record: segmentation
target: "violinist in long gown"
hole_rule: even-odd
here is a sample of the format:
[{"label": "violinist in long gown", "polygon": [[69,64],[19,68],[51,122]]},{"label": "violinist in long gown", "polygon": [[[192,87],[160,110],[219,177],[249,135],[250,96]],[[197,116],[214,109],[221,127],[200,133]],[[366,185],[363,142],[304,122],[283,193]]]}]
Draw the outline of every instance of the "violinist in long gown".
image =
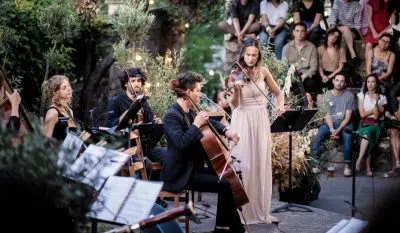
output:
[{"label": "violinist in long gown", "polygon": [[[113,97],[110,101],[108,107],[108,127],[113,127],[117,125],[134,101],[141,95],[148,95],[143,90],[147,78],[144,72],[139,68],[128,68],[130,69],[125,69],[119,77],[124,93]],[[153,138],[145,151],[146,155],[151,161],[163,163],[164,158],[166,153],[166,149],[161,147],[155,147],[162,135],[162,132],[156,132],[160,135],[155,135],[156,138]],[[142,102],[141,108],[136,116],[134,116],[134,119],[130,119],[131,123],[161,123],[161,119],[155,116],[150,106],[147,102]]]},{"label": "violinist in long gown", "polygon": [[[243,207],[243,214],[248,224],[265,224],[274,223],[280,221],[275,217],[270,215],[272,188],[272,168],[271,149],[272,147],[269,114],[267,107],[269,105],[275,110],[277,115],[281,114],[285,111],[284,104],[284,95],[268,68],[262,65],[262,51],[259,42],[253,39],[247,39],[243,42],[240,52],[236,70],[232,73],[237,73],[237,77],[232,79],[234,86],[231,91],[233,92],[229,100],[233,108],[231,123],[232,129],[239,133],[241,137],[240,141],[234,148],[232,155],[241,161],[241,168],[243,176],[243,186],[249,198],[249,203]],[[275,105],[266,98],[269,90],[275,95],[277,102]]]},{"label": "violinist in long gown", "polygon": [[[194,103],[199,103],[201,94],[201,86],[202,76],[193,72],[186,72],[181,74],[169,84],[172,91],[179,89],[185,93],[175,91],[177,96],[177,102],[171,106],[167,111],[164,118],[164,130],[168,148],[168,153],[161,172],[161,179],[164,183],[163,190],[176,193],[186,190],[192,190],[196,191],[218,193],[218,204],[217,208],[215,232],[233,232],[241,233],[245,232],[236,209],[230,183],[224,178],[220,181],[214,171],[204,168],[206,153],[200,141],[204,135],[200,128],[207,123],[208,118],[207,113],[203,111],[196,114],[191,108],[193,107],[188,97],[192,99]],[[214,120],[209,120],[221,135],[224,135],[235,143],[239,142],[239,136],[226,126]]]}]

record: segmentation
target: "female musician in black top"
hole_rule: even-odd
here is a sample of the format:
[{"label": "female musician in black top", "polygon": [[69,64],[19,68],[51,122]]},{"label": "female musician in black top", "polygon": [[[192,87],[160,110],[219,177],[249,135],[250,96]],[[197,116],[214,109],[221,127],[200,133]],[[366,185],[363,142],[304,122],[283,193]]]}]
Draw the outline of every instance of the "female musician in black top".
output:
[{"label": "female musician in black top", "polygon": [[[180,192],[184,190],[189,190],[218,193],[218,204],[217,208],[215,232],[226,232],[243,233],[244,231],[240,218],[236,209],[233,197],[231,184],[224,178],[220,181],[214,171],[204,168],[206,153],[199,140],[204,136],[200,128],[205,125],[208,119],[206,112],[199,112],[197,115],[191,108],[193,107],[190,101],[181,93],[177,93],[177,102],[170,107],[165,114],[164,121],[164,130],[168,148],[167,155],[162,169],[161,178],[164,182],[163,190],[170,192]],[[181,89],[197,104],[200,100],[202,75],[191,72],[187,72],[179,75],[177,79],[173,80],[170,85],[171,90]],[[225,134],[226,137],[236,143],[239,141],[239,136],[227,127],[216,121],[209,120],[220,134]]]},{"label": "female musician in black top", "polygon": [[70,106],[72,99],[72,89],[69,80],[66,76],[60,75],[55,75],[48,80],[43,82],[42,87],[42,91],[45,92],[47,99],[51,102],[47,112],[45,116],[44,131],[45,136],[54,138],[61,141],[64,140],[67,134],[67,131],[75,131],[78,126],[77,122],[73,119],[73,112]]}]

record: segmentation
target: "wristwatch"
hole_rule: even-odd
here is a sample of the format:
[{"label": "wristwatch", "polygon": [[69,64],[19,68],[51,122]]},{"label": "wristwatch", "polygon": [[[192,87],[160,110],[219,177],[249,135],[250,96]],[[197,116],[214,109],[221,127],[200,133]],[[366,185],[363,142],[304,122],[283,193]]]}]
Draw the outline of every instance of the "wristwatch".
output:
[{"label": "wristwatch", "polygon": [[227,131],[231,128],[228,126],[224,128],[223,131],[224,135],[226,132]]}]

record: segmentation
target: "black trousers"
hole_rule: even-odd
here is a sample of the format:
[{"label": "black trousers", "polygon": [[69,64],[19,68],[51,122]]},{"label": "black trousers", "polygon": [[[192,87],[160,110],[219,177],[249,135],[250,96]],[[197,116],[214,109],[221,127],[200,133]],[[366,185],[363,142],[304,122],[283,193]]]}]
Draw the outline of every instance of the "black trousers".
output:
[{"label": "black trousers", "polygon": [[187,184],[186,189],[195,191],[204,192],[218,193],[218,201],[216,217],[216,226],[224,227],[229,226],[230,230],[229,232],[236,233],[243,233],[244,229],[241,223],[238,211],[236,209],[234,202],[231,186],[229,182],[224,178],[219,182],[219,177],[215,175],[215,173],[209,169],[204,169],[192,172],[192,175]]}]

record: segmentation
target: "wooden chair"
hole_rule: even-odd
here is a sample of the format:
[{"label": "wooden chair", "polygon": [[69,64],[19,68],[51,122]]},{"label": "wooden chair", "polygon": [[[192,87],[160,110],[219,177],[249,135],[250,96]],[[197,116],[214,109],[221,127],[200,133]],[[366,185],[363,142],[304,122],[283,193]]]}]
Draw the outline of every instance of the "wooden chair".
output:
[{"label": "wooden chair", "polygon": [[[132,155],[137,154],[139,158],[140,162],[134,163],[131,165],[129,171],[130,175],[133,175],[136,171],[140,170],[142,179],[145,180],[150,180],[151,174],[147,174],[146,169],[144,162],[144,158],[142,146],[139,134],[138,130],[131,132],[130,138],[136,142],[136,146],[128,149],[124,151]],[[181,195],[185,195],[185,204],[189,203],[189,192],[186,190],[180,193],[174,193],[163,191],[160,192],[159,197],[162,201],[166,198],[173,198],[173,207],[176,208],[180,206],[180,199]],[[177,219],[177,220],[181,222],[185,222],[185,233],[190,233],[189,222],[189,218],[185,216]],[[152,170],[161,170],[162,168],[161,164],[157,162],[152,162]]]},{"label": "wooden chair", "polygon": [[[180,199],[181,195],[184,195],[185,197],[185,203],[186,205],[189,201],[189,192],[186,190],[182,191],[184,192],[178,193],[174,193],[163,191],[160,192],[159,196],[161,200],[164,200],[166,198],[173,198],[173,206],[174,208],[178,208],[180,205]],[[180,222],[185,222],[185,233],[190,233],[189,218],[186,216],[179,218],[176,220]]]},{"label": "wooden chair", "polygon": [[[184,192],[178,193],[173,193],[165,191],[161,191],[159,195],[160,199],[163,200],[166,198],[172,198],[173,200],[173,207],[175,208],[179,207],[180,203],[180,199],[181,195],[184,195],[185,197],[185,203],[187,204],[189,200],[189,192],[186,190],[182,191]],[[176,219],[180,222],[185,222],[185,233],[189,233],[190,232],[189,219],[187,216]],[[162,168],[161,164],[158,162],[153,162],[152,165],[152,170],[161,170]],[[149,180],[151,177],[151,173],[149,176]]]},{"label": "wooden chair", "polygon": [[130,163],[129,164],[126,168],[122,169],[120,175],[125,176],[132,176],[137,172],[135,171],[140,171],[141,176],[143,180],[148,180],[147,172],[145,166],[143,152],[139,135],[137,131],[133,131],[129,136],[130,140],[135,140],[136,144],[136,146],[125,149],[122,149],[122,151],[131,155],[131,157],[137,154],[139,159],[139,161],[138,162]]}]

